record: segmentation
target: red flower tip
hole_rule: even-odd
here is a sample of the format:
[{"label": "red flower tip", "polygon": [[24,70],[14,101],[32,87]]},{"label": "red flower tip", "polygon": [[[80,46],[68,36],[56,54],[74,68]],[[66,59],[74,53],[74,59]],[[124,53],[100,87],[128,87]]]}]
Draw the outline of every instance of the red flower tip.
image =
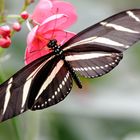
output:
[{"label": "red flower tip", "polygon": [[21,26],[20,23],[16,22],[14,22],[13,25],[13,30],[17,31],[17,32],[21,30]]},{"label": "red flower tip", "polygon": [[34,0],[26,0],[27,4],[30,4],[34,2]]},{"label": "red flower tip", "polygon": [[26,20],[27,18],[28,20],[29,15],[27,11],[23,11],[20,15],[22,19]]},{"label": "red flower tip", "polygon": [[10,36],[11,30],[9,26],[7,25],[3,25],[5,26],[1,26],[0,29],[0,35],[4,37],[9,36]]},{"label": "red flower tip", "polygon": [[11,40],[8,36],[5,38],[0,38],[0,46],[3,48],[8,48],[11,44]]}]

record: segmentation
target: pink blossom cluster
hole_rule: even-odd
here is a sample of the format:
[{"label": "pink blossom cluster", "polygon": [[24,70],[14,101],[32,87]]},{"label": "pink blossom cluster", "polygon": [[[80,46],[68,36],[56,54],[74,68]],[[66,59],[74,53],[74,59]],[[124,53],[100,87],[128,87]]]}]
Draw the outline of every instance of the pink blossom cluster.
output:
[{"label": "pink blossom cluster", "polygon": [[25,63],[27,64],[44,55],[49,53],[51,51],[47,46],[48,42],[51,40],[55,39],[57,40],[59,45],[61,45],[63,44],[73,36],[75,35],[74,33],[66,31],[64,30],[66,29],[76,21],[77,17],[75,10],[75,9],[70,3],[62,1],[56,0],[39,0],[39,2],[36,6],[31,16],[33,27],[33,28],[28,35],[27,40],[27,46],[25,54]]},{"label": "pink blossom cluster", "polygon": [[[19,22],[17,22],[17,21],[13,23],[11,27],[8,25],[7,24],[5,25],[0,26],[0,47],[4,48],[8,48],[11,44],[11,35],[12,31],[16,31],[17,32],[21,30],[21,26]],[[23,20],[26,20],[28,17],[29,16],[27,12],[25,11],[23,11],[20,15]]]},{"label": "pink blossom cluster", "polygon": [[6,48],[10,46],[11,42],[10,36],[11,32],[10,27],[7,25],[3,25],[5,26],[1,26],[0,29],[0,46],[4,48]]}]

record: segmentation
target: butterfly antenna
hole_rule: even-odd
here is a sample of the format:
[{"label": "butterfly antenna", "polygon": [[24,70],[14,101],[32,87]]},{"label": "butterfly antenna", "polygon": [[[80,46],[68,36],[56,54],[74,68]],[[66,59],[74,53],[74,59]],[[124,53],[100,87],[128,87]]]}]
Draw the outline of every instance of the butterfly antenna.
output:
[{"label": "butterfly antenna", "polygon": [[57,16],[59,9],[57,8],[55,13],[52,13],[56,15],[56,19],[54,23],[53,32],[51,38],[52,39],[54,39],[54,33],[56,28],[57,22]]}]

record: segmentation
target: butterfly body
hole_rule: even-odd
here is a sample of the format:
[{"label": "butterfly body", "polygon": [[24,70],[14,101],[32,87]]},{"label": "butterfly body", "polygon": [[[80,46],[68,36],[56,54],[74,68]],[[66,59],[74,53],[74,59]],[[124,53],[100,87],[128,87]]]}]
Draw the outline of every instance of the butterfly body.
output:
[{"label": "butterfly body", "polygon": [[65,60],[65,57],[62,49],[60,48],[62,47],[57,44],[57,40],[53,39],[54,40],[50,40],[48,44],[48,48],[51,48],[54,52],[56,56],[60,56],[58,57],[64,61],[64,64],[70,73],[73,79],[79,88],[83,88],[82,87],[81,83],[78,77],[70,64],[70,63]]},{"label": "butterfly body", "polygon": [[3,121],[18,115],[28,110],[36,110],[43,109],[56,104],[63,100],[71,91],[74,80],[78,87],[83,88],[77,75],[78,74],[84,77],[91,78],[95,78],[103,75],[109,72],[118,65],[120,61],[123,57],[123,52],[140,40],[140,9],[133,9],[131,10],[127,10],[112,16],[84,30],[73,37],[71,39],[61,46],[57,44],[57,40],[53,39],[48,42],[48,48],[52,50],[50,53],[32,62],[20,70],[10,78],[2,84],[0,86],[0,121]]}]

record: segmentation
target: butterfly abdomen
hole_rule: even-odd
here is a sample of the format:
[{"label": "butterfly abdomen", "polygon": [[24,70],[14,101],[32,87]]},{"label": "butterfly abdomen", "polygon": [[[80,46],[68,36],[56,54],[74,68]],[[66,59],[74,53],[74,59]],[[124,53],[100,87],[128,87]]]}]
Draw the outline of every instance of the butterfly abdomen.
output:
[{"label": "butterfly abdomen", "polygon": [[54,51],[55,55],[60,56],[58,57],[64,61],[64,64],[69,72],[70,72],[75,82],[79,88],[83,88],[82,87],[81,83],[78,77],[72,67],[69,63],[69,61],[68,63],[65,59],[65,54],[64,56],[63,51],[59,45],[57,45],[57,40],[50,40],[49,44],[48,42],[48,47],[52,49]]}]

